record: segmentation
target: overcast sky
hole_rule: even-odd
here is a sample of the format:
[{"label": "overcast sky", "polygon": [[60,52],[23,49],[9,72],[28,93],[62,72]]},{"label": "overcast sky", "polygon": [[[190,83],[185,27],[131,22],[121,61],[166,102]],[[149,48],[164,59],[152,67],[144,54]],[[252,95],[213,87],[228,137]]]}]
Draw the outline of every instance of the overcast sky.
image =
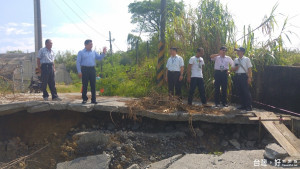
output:
[{"label": "overcast sky", "polygon": [[[127,45],[126,40],[128,35],[135,26],[130,23],[130,15],[128,12],[128,4],[135,0],[41,0],[42,22],[43,39],[49,38],[53,40],[53,49],[56,51],[60,50],[62,51],[69,50],[75,53],[84,47],[83,43],[85,39],[89,38],[93,40],[95,48],[101,48],[104,46],[109,46],[108,39],[108,32],[112,31],[112,36],[115,40],[113,47],[114,51],[119,50],[127,50]],[[33,24],[34,20],[33,13],[33,0],[9,0],[2,3],[0,7],[0,53],[13,50],[21,50],[26,52],[30,52],[34,51],[34,29]],[[272,7],[278,2],[279,4],[277,11],[278,16],[277,20],[282,21],[288,16],[290,17],[288,29],[294,32],[300,36],[300,19],[299,0],[221,0],[222,3],[227,6],[234,18],[237,28],[237,37],[242,36],[243,25],[251,25],[253,29],[258,26],[262,21],[263,17],[271,12]],[[290,48],[296,48],[300,49],[300,38],[294,35],[292,38],[292,44],[288,42],[285,45]],[[198,4],[198,0],[184,0],[185,4],[194,7]],[[278,31],[282,26],[283,22],[278,22]],[[273,32],[275,36],[279,32]]]}]

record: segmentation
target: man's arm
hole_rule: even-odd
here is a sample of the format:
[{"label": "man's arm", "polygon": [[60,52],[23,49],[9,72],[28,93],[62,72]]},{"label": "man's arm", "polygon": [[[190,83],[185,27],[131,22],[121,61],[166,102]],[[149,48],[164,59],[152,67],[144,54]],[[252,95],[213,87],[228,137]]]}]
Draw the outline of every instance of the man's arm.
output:
[{"label": "man's arm", "polygon": [[41,48],[38,53],[37,60],[37,66],[40,71],[41,66],[41,62],[40,61],[42,58],[42,49],[44,48]]},{"label": "man's arm", "polygon": [[234,70],[235,66],[234,63],[231,57],[227,57],[229,58],[229,62],[230,66],[231,66],[229,71],[227,72],[229,73],[236,70]]},{"label": "man's arm", "polygon": [[218,56],[220,55],[218,54],[213,54],[209,57],[212,59],[213,59]]},{"label": "man's arm", "polygon": [[165,76],[165,81],[168,82],[168,69],[166,69]]},{"label": "man's arm", "polygon": [[99,53],[95,52],[96,54],[96,58],[95,56],[96,60],[100,60],[99,61],[103,59],[106,55],[107,49],[108,48],[104,47],[103,50],[102,54],[97,54]]},{"label": "man's arm", "polygon": [[53,62],[53,70],[55,73],[55,62]]},{"label": "man's arm", "polygon": [[78,75],[81,79],[82,76],[81,69],[81,53],[79,50],[77,57],[76,64]]},{"label": "man's arm", "polygon": [[189,84],[191,80],[191,70],[192,64],[189,64],[187,70],[187,80]]},{"label": "man's arm", "polygon": [[40,58],[37,58],[37,67],[39,70],[41,66],[40,62]]},{"label": "man's arm", "polygon": [[234,70],[234,72],[238,70],[239,67],[237,63],[236,64],[234,60],[233,64],[234,62],[234,66],[232,67],[231,68],[231,72],[233,72]]},{"label": "man's arm", "polygon": [[180,76],[179,81],[182,81],[183,79],[184,66],[181,66],[180,69]]},{"label": "man's arm", "polygon": [[250,66],[248,69],[248,84],[251,84],[252,78],[252,68]]}]

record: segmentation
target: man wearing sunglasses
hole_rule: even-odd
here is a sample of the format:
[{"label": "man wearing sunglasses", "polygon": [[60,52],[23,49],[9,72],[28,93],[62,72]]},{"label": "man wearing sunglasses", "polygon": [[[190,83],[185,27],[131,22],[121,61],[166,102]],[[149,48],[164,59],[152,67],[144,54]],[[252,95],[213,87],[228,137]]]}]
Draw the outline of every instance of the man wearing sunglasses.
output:
[{"label": "man wearing sunglasses", "polygon": [[216,107],[219,107],[220,105],[220,86],[222,89],[222,93],[221,98],[222,104],[224,107],[228,107],[227,102],[227,92],[228,74],[229,66],[230,64],[232,68],[234,65],[233,60],[228,56],[226,56],[226,53],[227,49],[225,46],[221,47],[218,54],[214,54],[210,56],[211,60],[215,62],[214,68],[215,72],[214,75],[215,81],[214,85],[215,89],[215,103]]}]

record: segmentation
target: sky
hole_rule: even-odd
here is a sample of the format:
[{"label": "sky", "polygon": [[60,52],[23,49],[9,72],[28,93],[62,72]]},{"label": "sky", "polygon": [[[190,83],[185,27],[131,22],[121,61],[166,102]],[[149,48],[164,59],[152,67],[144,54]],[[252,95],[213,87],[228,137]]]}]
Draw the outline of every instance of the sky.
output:
[{"label": "sky", "polygon": [[[42,22],[43,42],[48,38],[53,39],[53,51],[64,51],[68,50],[75,53],[84,48],[84,40],[89,39],[93,40],[95,49],[99,49],[105,46],[109,46],[108,38],[110,30],[114,40],[113,47],[113,51],[121,50],[125,51],[127,48],[127,36],[136,26],[130,23],[131,16],[128,12],[128,4],[135,0],[41,0]],[[228,9],[232,15],[236,24],[237,38],[242,36],[243,27],[249,25],[253,28],[257,27],[261,23],[264,16],[269,15],[274,5],[278,2],[279,4],[276,14],[278,22],[278,31],[274,31],[274,36],[278,35],[280,28],[282,27],[283,21],[286,17],[290,18],[287,28],[297,35],[289,35],[293,43],[286,42],[285,46],[292,49],[300,49],[300,19],[299,0],[220,0],[223,5],[227,5]],[[7,51],[18,50],[26,52],[34,52],[34,25],[33,0],[9,0],[2,3],[0,7],[0,53],[6,53]],[[183,0],[187,6],[196,7],[199,1],[197,0]],[[143,36],[143,39],[146,40],[147,36]],[[259,35],[263,38],[263,35]]]}]

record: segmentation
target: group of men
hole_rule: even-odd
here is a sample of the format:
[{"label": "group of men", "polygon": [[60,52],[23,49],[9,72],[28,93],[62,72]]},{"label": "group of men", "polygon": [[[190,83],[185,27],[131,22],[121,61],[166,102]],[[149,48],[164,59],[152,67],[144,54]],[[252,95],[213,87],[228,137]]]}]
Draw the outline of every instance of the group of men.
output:
[{"label": "group of men", "polygon": [[[76,64],[78,75],[82,80],[82,104],[86,104],[88,99],[87,94],[88,83],[90,83],[91,95],[91,104],[97,104],[96,97],[96,69],[95,71],[96,61],[94,60],[101,60],[105,57],[107,50],[105,46],[101,55],[96,52],[92,50],[93,45],[92,40],[89,39],[84,42],[85,48],[78,52]],[[44,101],[48,101],[49,95],[47,91],[47,83],[51,92],[53,101],[59,101],[63,100],[58,97],[55,85],[55,68],[54,64],[55,56],[52,50],[52,42],[49,38],[45,42],[45,47],[40,49],[37,59],[37,66],[40,73],[41,71],[41,80],[42,84],[41,89],[43,92],[43,97]]]},{"label": "group of men", "polygon": [[[234,61],[228,56],[226,56],[227,48],[223,46],[220,49],[218,54],[214,54],[210,56],[210,59],[215,62],[214,67],[214,85],[215,93],[214,97],[215,101],[215,106],[220,107],[221,102],[223,107],[228,107],[227,100],[227,94],[228,76],[231,72],[235,72],[235,77],[236,81],[235,86],[237,88],[241,103],[241,106],[237,108],[248,111],[252,111],[252,102],[251,95],[249,90],[249,86],[252,80],[252,65],[250,59],[244,55],[245,53],[245,49],[241,47],[236,49],[235,50],[238,56]],[[203,57],[204,55],[204,48],[197,48],[197,54],[189,59],[189,63],[187,71],[187,82],[190,84],[188,100],[188,104],[192,106],[193,97],[197,86],[200,94],[201,101],[203,105],[207,105],[207,102],[205,94],[205,87],[203,77],[203,66],[205,65]],[[170,47],[170,57],[167,62],[166,66],[167,70],[166,69],[165,79],[168,83],[169,95],[174,97],[174,88],[175,90],[175,95],[181,100],[181,83],[183,79],[184,65],[184,61],[182,57],[177,55],[177,47]]]},{"label": "group of men", "polygon": [[[249,84],[251,83],[252,77],[251,62],[249,58],[244,56],[245,52],[245,49],[241,47],[236,49],[238,57],[234,61],[228,56],[226,56],[227,48],[225,47],[221,47],[218,54],[214,54],[210,56],[211,60],[215,62],[214,69],[215,69],[214,76],[215,80],[214,84],[215,90],[215,106],[220,107],[220,95],[221,97],[221,102],[224,107],[227,107],[227,92],[228,74],[233,71],[235,72],[236,80],[236,86],[238,89],[241,102],[241,107],[238,109],[244,109],[248,111],[252,111],[251,95],[249,89]],[[95,68],[96,64],[95,60],[101,60],[106,56],[107,48],[103,47],[103,53],[99,54],[95,51],[92,50],[93,45],[92,40],[89,39],[84,42],[85,48],[78,52],[76,64],[78,75],[82,80],[82,104],[86,104],[88,99],[87,94],[88,83],[90,83],[91,93],[91,104],[97,104],[96,99],[96,72]],[[37,63],[38,69],[41,73],[42,88],[44,101],[48,101],[49,95],[47,91],[47,83],[51,92],[53,101],[61,101],[57,94],[55,83],[55,70],[54,61],[55,57],[52,48],[52,41],[48,38],[45,42],[45,47],[40,49],[37,59]],[[203,59],[204,53],[204,48],[198,48],[196,55],[190,58],[187,73],[187,80],[190,85],[188,100],[188,104],[192,106],[193,96],[196,88],[198,88],[202,104],[206,105],[207,103],[205,93],[205,89],[202,70],[205,64]],[[183,79],[184,67],[184,61],[182,57],[177,54],[177,47],[170,47],[170,57],[167,62],[166,67],[167,68],[165,78],[168,83],[169,95],[173,97],[175,89],[175,95],[181,99],[181,83]],[[220,93],[220,87],[222,92]]]}]

